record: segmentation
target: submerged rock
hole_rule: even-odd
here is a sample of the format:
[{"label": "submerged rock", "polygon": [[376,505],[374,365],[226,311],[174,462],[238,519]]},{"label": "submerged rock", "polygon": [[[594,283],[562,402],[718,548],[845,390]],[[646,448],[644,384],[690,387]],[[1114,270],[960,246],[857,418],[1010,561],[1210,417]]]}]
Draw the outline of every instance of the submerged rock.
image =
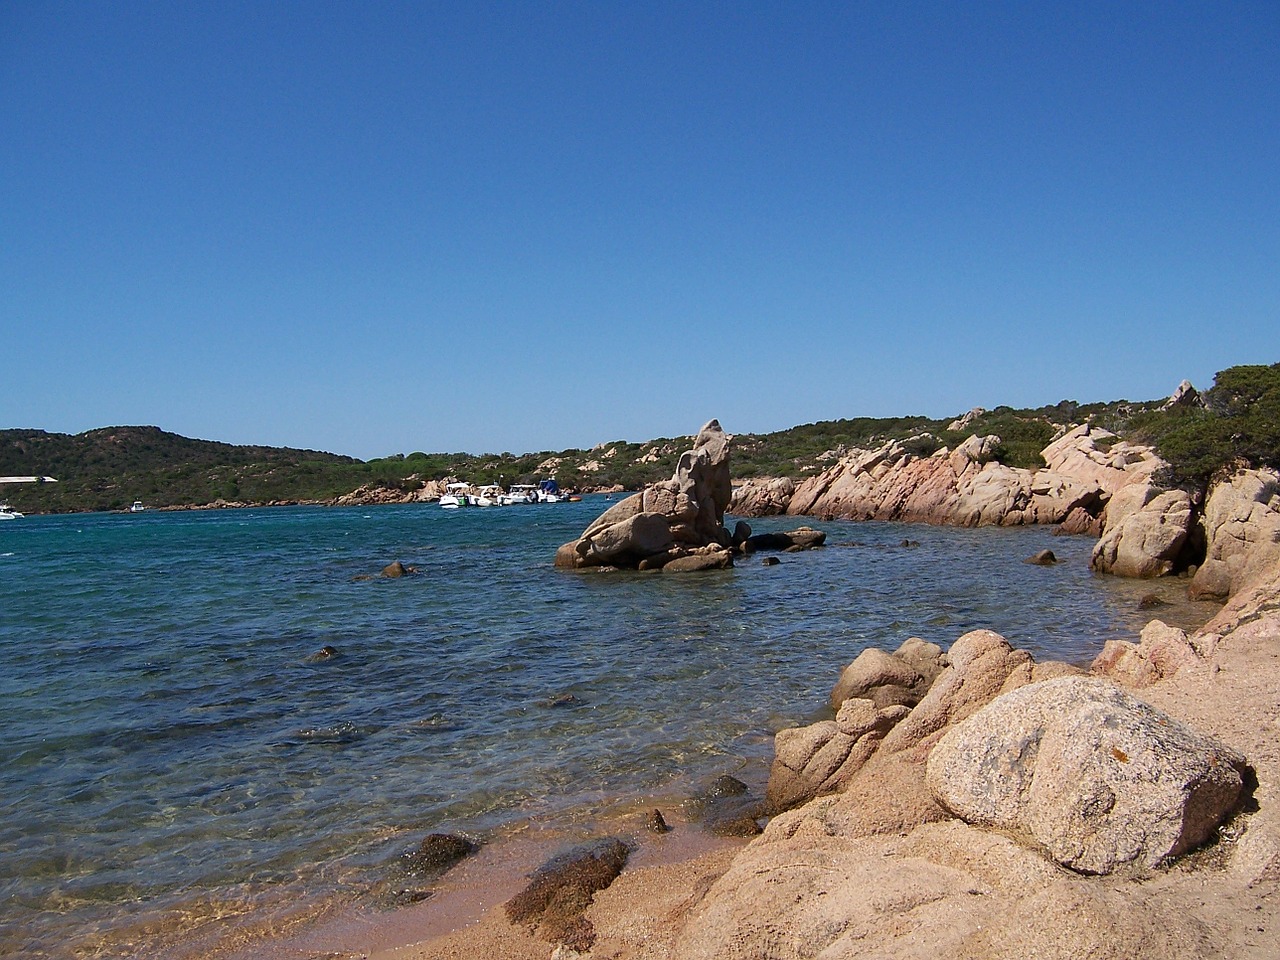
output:
[{"label": "submerged rock", "polygon": [[757,819],[764,814],[764,806],[759,799],[751,795],[749,787],[743,782],[732,776],[724,775],[716,779],[703,790],[689,799],[686,806],[691,820],[699,823],[708,831],[718,836],[753,836],[761,831]]},{"label": "submerged rock", "polygon": [[457,863],[477,850],[478,844],[466,837],[457,834],[433,833],[424,838],[419,845],[402,855],[401,863],[407,873],[418,874],[441,875]]}]

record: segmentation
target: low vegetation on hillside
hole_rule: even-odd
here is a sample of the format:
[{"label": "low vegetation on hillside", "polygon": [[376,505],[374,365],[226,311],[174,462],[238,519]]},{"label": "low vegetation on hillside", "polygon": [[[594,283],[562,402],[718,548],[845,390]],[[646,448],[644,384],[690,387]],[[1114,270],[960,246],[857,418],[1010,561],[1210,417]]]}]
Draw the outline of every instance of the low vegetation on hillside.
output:
[{"label": "low vegetation on hillside", "polygon": [[[366,461],[316,451],[235,445],[184,438],[153,427],[110,427],[71,436],[35,430],[0,430],[0,475],[50,474],[60,482],[0,488],[0,496],[18,509],[33,513],[124,509],[136,499],[151,508],[224,502],[326,502],[365,486],[411,491],[431,480],[456,478],[479,484],[525,482],[554,477],[566,489],[632,489],[671,475],[690,438],[663,438],[640,443],[617,440],[592,448],[522,454],[410,453]],[[909,440],[910,449],[922,456],[959,443],[973,434],[1001,436],[998,459],[1014,467],[1043,467],[1040,451],[1067,425],[1089,421],[1129,439],[1153,444],[1171,464],[1171,482],[1194,484],[1235,463],[1280,466],[1280,364],[1233,367],[1218,373],[1202,404],[1162,409],[1165,400],[1081,404],[1070,400],[1035,409],[994,408],[953,421],[922,417],[842,419],[803,425],[771,433],[734,435],[734,476],[812,476],[850,450],[872,448],[892,439]]]}]

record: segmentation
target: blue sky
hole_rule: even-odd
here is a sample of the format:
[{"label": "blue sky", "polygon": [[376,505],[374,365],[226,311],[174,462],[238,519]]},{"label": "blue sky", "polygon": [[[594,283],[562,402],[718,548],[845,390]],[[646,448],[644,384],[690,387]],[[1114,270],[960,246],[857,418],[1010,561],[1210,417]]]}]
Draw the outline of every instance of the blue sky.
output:
[{"label": "blue sky", "polygon": [[0,14],[0,425],[74,433],[104,425],[148,424],[202,439],[318,448],[365,458],[418,451],[532,451],[688,434],[714,415],[732,432],[761,432],[839,416],[955,415],[971,407],[1162,397],[1185,376],[1203,388],[1222,367],[1280,359],[1280,3],[1248,3],[153,3],[6,3]]}]

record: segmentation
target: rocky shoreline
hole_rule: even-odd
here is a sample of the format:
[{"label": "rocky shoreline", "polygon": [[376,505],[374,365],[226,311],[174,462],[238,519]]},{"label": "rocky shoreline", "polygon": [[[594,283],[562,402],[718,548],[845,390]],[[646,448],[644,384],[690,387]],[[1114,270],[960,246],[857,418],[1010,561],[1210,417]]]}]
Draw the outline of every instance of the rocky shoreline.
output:
[{"label": "rocky shoreline", "polygon": [[[627,960],[880,957],[1271,958],[1280,913],[1280,482],[1272,472],[1240,469],[1198,497],[1159,487],[1160,462],[1151,451],[1122,446],[1086,426],[1067,431],[1044,456],[1056,469],[1023,473],[982,461],[983,440],[927,457],[853,455],[790,493],[775,482],[744,484],[735,493],[731,510],[877,517],[963,524],[1057,522],[1100,535],[1090,560],[1095,571],[1148,577],[1183,574],[1191,596],[1230,595],[1217,616],[1189,633],[1152,619],[1136,642],[1112,640],[1088,667],[1037,661],[989,630],[972,630],[944,649],[914,638],[892,651],[868,650],[834,674],[829,719],[779,732],[764,802],[740,801],[733,818],[747,844],[654,863],[628,856],[635,845],[607,841],[554,859],[520,890],[460,928],[415,943],[330,955],[388,960],[438,960],[486,955],[492,960],[593,957]],[[557,564],[573,569],[719,569],[719,563],[681,564],[689,558],[743,556],[750,530],[725,530],[727,439],[712,420],[674,477],[615,506],[558,553]],[[920,483],[909,496],[888,495],[909,477]],[[666,843],[669,854],[692,829],[684,823]]]},{"label": "rocky shoreline", "polygon": [[[1183,573],[1193,596],[1232,596],[1219,615],[1190,635],[1153,619],[1136,642],[1110,641],[1087,671],[1064,663],[1038,663],[989,630],[971,631],[946,649],[914,639],[894,651],[866,650],[839,675],[832,694],[832,719],[778,733],[765,808],[768,824],[731,862],[707,858],[695,867],[627,871],[588,897],[570,936],[506,914],[432,943],[385,953],[400,960],[467,956],[476,947],[503,957],[717,958],[886,957],[1270,957],[1280,908],[1280,748],[1280,482],[1268,471],[1239,470],[1199,497],[1158,487],[1155,452],[1124,446],[1085,426],[1068,431],[1044,455],[1050,471],[1019,471],[982,462],[983,439],[922,459],[895,448],[853,455],[796,489],[775,480],[739,486],[731,512],[903,519],[961,524],[1055,522],[1100,535],[1090,563],[1100,572],[1149,577]],[[591,550],[590,531],[561,550],[579,559]]]},{"label": "rocky shoreline", "polygon": [[[616,960],[692,960],[696,958],[915,957],[1272,958],[1280,905],[1280,572],[1272,568],[1235,596],[1212,621],[1188,635],[1153,622],[1124,657],[1105,651],[1088,672],[1062,664],[1038,664],[990,631],[973,631],[944,651],[915,640],[899,651],[865,652],[838,677],[832,698],[841,700],[835,719],[779,734],[768,821],[761,834],[736,851],[719,850],[682,863],[631,867],[590,896],[567,937],[496,907],[470,926],[424,943],[356,955],[388,960],[436,960],[488,954],[495,960],[588,957]],[[785,797],[781,779],[800,770],[806,789]],[[818,779],[822,769],[844,770],[844,777]]]}]

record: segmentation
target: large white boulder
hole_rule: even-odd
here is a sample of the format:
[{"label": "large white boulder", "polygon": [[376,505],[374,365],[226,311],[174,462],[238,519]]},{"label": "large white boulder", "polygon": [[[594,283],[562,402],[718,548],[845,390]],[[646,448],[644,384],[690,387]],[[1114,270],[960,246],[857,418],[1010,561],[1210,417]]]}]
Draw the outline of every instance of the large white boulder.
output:
[{"label": "large white boulder", "polygon": [[1062,865],[1084,873],[1105,874],[1130,864],[1149,868],[1200,845],[1239,807],[1244,795],[1247,763],[1237,752],[1147,705],[1107,681],[1085,677],[1067,677],[1022,687],[995,700],[944,735],[930,753],[925,777],[938,803],[969,823],[1009,831],[1040,847]]}]

